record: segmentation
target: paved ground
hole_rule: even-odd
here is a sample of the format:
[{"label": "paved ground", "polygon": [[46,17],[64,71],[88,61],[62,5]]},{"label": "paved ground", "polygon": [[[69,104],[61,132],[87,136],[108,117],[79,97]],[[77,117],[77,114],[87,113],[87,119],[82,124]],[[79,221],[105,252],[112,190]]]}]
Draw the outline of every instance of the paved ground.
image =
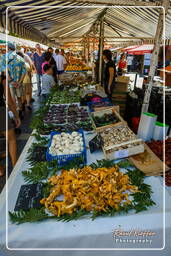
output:
[{"label": "paved ground", "polygon": [[[35,81],[35,77],[33,77],[33,97],[35,100],[35,101],[32,105],[32,111],[26,110],[25,109],[24,118],[22,121],[21,127],[21,134],[19,135],[17,135],[17,149],[18,155],[19,157],[22,151],[32,131],[30,127],[29,128],[32,116],[37,109],[38,109],[40,100],[36,95],[37,90]],[[0,192],[1,192],[5,184],[5,175],[2,177],[0,177]],[[12,172],[12,168],[11,163],[9,158],[8,175],[9,177],[11,173]],[[0,141],[5,151],[5,139]],[[0,162],[0,164],[5,165],[5,160],[4,160]]]}]

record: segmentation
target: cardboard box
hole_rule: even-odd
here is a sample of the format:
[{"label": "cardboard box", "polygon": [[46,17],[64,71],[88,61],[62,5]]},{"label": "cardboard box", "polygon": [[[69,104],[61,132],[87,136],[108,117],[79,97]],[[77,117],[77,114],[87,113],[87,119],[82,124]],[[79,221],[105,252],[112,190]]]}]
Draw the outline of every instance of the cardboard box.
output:
[{"label": "cardboard box", "polygon": [[140,170],[145,173],[146,176],[159,176],[163,173],[164,169],[164,165],[165,167],[165,171],[168,171],[169,169],[154,153],[148,146],[149,145],[145,144],[144,145],[145,150],[144,153],[130,157],[130,161]]}]

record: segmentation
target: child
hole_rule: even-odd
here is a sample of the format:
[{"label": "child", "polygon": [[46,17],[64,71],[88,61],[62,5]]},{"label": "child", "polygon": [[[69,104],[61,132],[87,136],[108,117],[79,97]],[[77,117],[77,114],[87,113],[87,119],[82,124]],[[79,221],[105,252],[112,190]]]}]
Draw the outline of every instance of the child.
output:
[{"label": "child", "polygon": [[52,77],[53,73],[53,70],[51,66],[52,65],[46,64],[44,66],[44,72],[45,72],[42,77],[42,95],[44,98],[48,98],[50,91],[53,86],[55,86],[55,82],[53,76]]}]

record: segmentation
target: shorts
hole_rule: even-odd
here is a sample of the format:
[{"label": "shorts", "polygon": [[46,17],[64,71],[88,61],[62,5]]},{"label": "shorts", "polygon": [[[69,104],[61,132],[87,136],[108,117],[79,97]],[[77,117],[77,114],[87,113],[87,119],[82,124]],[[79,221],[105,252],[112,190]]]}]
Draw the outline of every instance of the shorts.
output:
[{"label": "shorts", "polygon": [[[0,124],[0,130],[1,132],[5,132],[6,130],[6,107],[4,106],[2,107],[0,107],[0,115],[1,119]],[[12,121],[8,115],[8,130],[12,129],[13,127],[14,129]]]},{"label": "shorts", "polygon": [[57,71],[58,76],[59,75],[64,73],[64,70],[60,70],[62,71]]},{"label": "shorts", "polygon": [[24,83],[23,86],[24,94],[27,94],[25,95],[30,94],[32,93],[32,84],[30,83]]},{"label": "shorts", "polygon": [[11,87],[10,86],[10,90],[12,98],[18,97],[19,98],[23,96],[23,86],[22,84],[19,88]]}]

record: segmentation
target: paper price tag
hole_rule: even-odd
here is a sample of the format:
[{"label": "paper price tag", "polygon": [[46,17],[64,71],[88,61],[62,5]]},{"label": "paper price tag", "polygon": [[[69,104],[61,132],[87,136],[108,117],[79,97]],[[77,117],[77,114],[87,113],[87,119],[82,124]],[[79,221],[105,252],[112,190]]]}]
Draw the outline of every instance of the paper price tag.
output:
[{"label": "paper price tag", "polygon": [[126,150],[119,150],[114,153],[115,158],[123,158],[128,157],[128,150],[124,149]]}]

